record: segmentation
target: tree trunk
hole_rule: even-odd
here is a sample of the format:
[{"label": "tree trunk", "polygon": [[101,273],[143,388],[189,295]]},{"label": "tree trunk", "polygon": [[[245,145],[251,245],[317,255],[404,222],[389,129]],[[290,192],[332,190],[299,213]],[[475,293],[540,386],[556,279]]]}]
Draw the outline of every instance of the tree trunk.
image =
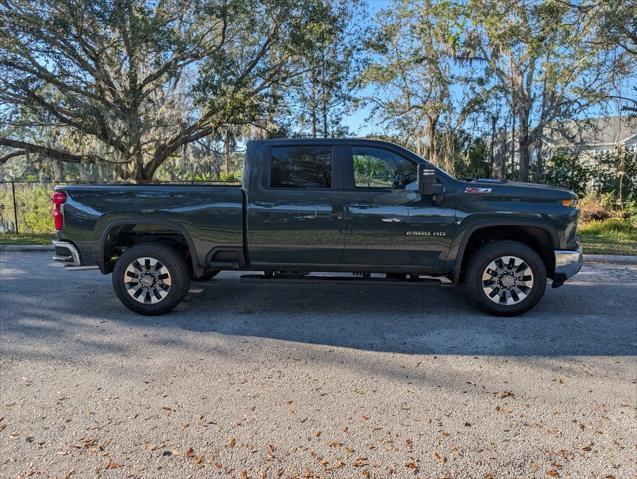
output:
[{"label": "tree trunk", "polygon": [[530,147],[528,143],[528,138],[526,141],[521,137],[519,146],[520,150],[519,154],[520,158],[519,180],[523,182],[529,182],[529,171],[530,151]]},{"label": "tree trunk", "polygon": [[80,183],[88,183],[88,174],[87,172],[88,166],[85,162],[81,162],[78,166]]},{"label": "tree trunk", "polygon": [[230,175],[230,165],[231,147],[231,143],[230,132],[227,128],[224,135],[224,167],[226,178]]},{"label": "tree trunk", "polygon": [[327,88],[327,84],[325,76],[326,72],[325,58],[325,53],[324,49],[321,49],[321,90],[320,94],[321,102],[322,124],[322,138],[328,138],[329,131],[328,124],[329,98]]},{"label": "tree trunk", "polygon": [[493,115],[491,119],[491,133],[490,152],[489,156],[490,168],[490,176],[493,177],[495,173],[494,153],[495,141],[495,133],[497,121],[497,116]]},{"label": "tree trunk", "polygon": [[316,96],[317,98],[316,85],[316,79],[315,72],[312,68],[311,73],[311,89],[310,108],[310,112],[312,127],[312,137],[317,139],[317,125],[318,121],[317,114],[317,103]]},{"label": "tree trunk", "polygon": [[64,163],[61,161],[57,160],[53,162],[54,177],[54,181],[57,182],[63,182],[64,180]]},{"label": "tree trunk", "polygon": [[527,118],[523,115],[520,119],[519,132],[519,180],[523,182],[529,182],[529,166],[531,154],[531,142],[529,137],[528,124]]},{"label": "tree trunk", "polygon": [[543,144],[542,140],[543,136],[543,129],[541,125],[540,128],[536,148],[537,155],[536,172],[536,178],[534,178],[534,182],[543,182],[544,169],[543,148]]},{"label": "tree trunk", "polygon": [[516,116],[514,112],[512,115],[512,119],[511,142],[510,159],[511,167],[511,178],[513,178],[515,171],[515,145],[516,139],[515,141],[516,129]]},{"label": "tree trunk", "polygon": [[322,110],[323,132],[322,136],[324,137],[322,138],[328,138],[328,110],[326,101],[323,98]]},{"label": "tree trunk", "polygon": [[499,138],[495,154],[496,170],[496,174],[498,179],[506,179],[506,168],[508,155],[507,142],[508,134],[505,128],[500,131],[498,136]]},{"label": "tree trunk", "polygon": [[438,115],[428,115],[427,118],[426,128],[428,139],[428,143],[427,147],[429,160],[433,165],[438,165],[437,145],[436,140]]}]

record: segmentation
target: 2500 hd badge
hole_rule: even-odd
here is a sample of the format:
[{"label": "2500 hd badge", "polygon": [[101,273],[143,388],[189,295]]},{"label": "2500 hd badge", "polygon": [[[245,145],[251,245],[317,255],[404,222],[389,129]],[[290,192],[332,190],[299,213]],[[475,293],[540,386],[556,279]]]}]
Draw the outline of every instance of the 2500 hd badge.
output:
[{"label": "2500 hd badge", "polygon": [[407,231],[406,234],[408,236],[446,236],[446,232],[442,231],[433,231],[435,232],[427,231]]}]

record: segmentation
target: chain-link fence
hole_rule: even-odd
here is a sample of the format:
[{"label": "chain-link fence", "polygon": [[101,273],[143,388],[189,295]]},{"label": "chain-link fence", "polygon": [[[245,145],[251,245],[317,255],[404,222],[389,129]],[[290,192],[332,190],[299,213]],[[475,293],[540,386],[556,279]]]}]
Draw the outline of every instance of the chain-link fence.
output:
[{"label": "chain-link fence", "polygon": [[7,182],[0,182],[0,233],[33,234],[43,234],[52,233],[54,229],[51,213],[51,195],[55,183]]}]

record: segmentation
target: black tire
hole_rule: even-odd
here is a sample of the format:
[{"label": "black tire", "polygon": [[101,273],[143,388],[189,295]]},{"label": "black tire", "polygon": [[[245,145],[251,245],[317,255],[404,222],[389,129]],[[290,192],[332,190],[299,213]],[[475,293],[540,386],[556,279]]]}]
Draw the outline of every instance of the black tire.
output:
[{"label": "black tire", "polygon": [[203,274],[197,277],[195,277],[191,278],[195,281],[206,281],[210,280],[219,274],[220,270],[205,270]]},{"label": "black tire", "polygon": [[[540,257],[533,249],[526,245],[515,241],[505,240],[491,241],[481,246],[474,252],[469,260],[465,273],[465,285],[468,298],[483,311],[496,316],[513,316],[522,314],[533,308],[540,300],[544,293],[546,285],[546,268]],[[509,257],[506,264],[502,261],[502,257]],[[511,260],[511,257],[518,258],[521,262]]]},{"label": "black tire", "polygon": [[[170,246],[152,243],[141,243],[126,250],[118,259],[114,266],[112,277],[112,281],[115,292],[122,303],[130,310],[143,315],[160,315],[170,311],[183,300],[189,289],[190,283],[190,272],[183,256]],[[148,282],[153,281],[152,285],[144,287],[142,281],[141,276],[148,276]],[[149,258],[150,261],[145,260],[134,265],[139,258]],[[138,295],[139,299],[135,299],[134,295]],[[170,282],[169,286],[163,282]],[[152,303],[146,301],[157,301]]]}]

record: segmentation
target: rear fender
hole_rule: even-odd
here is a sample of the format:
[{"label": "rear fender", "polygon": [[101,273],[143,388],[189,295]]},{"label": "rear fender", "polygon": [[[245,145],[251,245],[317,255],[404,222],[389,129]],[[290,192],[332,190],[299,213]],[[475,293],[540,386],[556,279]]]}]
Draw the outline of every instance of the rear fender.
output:
[{"label": "rear fender", "polygon": [[190,234],[185,227],[178,223],[172,221],[166,220],[142,218],[128,218],[125,220],[118,220],[107,224],[101,233],[98,247],[97,258],[100,271],[104,274],[110,273],[105,256],[105,252],[109,235],[115,228],[128,225],[159,225],[176,231],[184,237],[189,248],[192,264],[193,272],[197,275],[202,274],[204,269],[199,263],[198,254]]}]

